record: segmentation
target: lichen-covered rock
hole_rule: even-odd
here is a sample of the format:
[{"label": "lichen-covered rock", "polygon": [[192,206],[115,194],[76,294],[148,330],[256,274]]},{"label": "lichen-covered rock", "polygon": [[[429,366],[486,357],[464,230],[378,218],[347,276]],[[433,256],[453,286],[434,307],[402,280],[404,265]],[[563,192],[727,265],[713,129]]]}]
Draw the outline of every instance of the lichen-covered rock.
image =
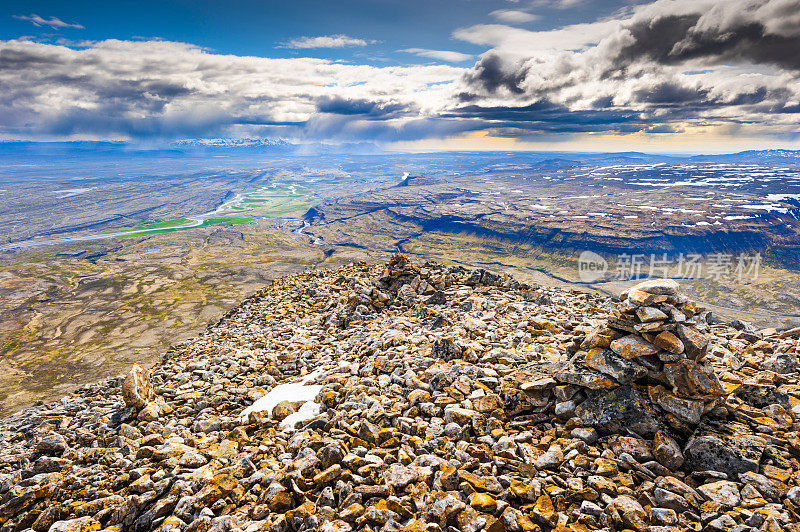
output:
[{"label": "lichen-covered rock", "polygon": [[687,442],[684,452],[687,466],[693,470],[704,471],[708,470],[721,472],[726,474],[728,478],[738,479],[738,474],[746,472],[757,472],[766,446],[764,439],[756,435],[750,434],[744,430],[732,434],[720,432],[709,427],[699,427]]},{"label": "lichen-covered rock", "polygon": [[144,408],[148,403],[154,399],[154,395],[153,388],[150,382],[149,373],[137,364],[134,364],[130,371],[122,383],[122,394],[125,404],[138,410]]},{"label": "lichen-covered rock", "polygon": [[659,351],[658,347],[638,336],[634,335],[629,335],[622,338],[615,340],[611,343],[611,350],[618,354],[622,357],[627,359],[631,359],[655,354]]},{"label": "lichen-covered rock", "polygon": [[[771,331],[741,331],[711,322],[673,283],[658,280],[630,289],[622,301],[550,287],[530,286],[491,272],[429,263],[419,265],[398,254],[385,266],[354,264],[334,270],[317,270],[277,279],[199,336],[171,347],[149,374],[138,367],[128,375],[87,386],[52,404],[39,405],[0,422],[0,531],[59,532],[248,532],[265,531],[549,532],[555,530],[792,530],[800,504],[800,429],[800,386],[796,374],[771,371],[769,358],[797,353],[797,339]],[[281,396],[263,409],[250,408],[256,401]]]},{"label": "lichen-covered rock", "polygon": [[50,527],[48,532],[93,532],[102,528],[100,522],[93,518],[88,516],[69,520],[59,521],[56,522]]},{"label": "lichen-covered rock", "polygon": [[653,437],[657,431],[662,430],[664,426],[659,417],[644,394],[630,386],[623,386],[607,392],[596,392],[580,405],[575,412],[583,425],[592,427],[605,434],[622,433],[628,428],[641,435]]},{"label": "lichen-covered rock", "polygon": [[685,459],[678,443],[671,437],[663,431],[659,431],[654,434],[652,453],[657,461],[670,470],[678,470],[684,464]]}]

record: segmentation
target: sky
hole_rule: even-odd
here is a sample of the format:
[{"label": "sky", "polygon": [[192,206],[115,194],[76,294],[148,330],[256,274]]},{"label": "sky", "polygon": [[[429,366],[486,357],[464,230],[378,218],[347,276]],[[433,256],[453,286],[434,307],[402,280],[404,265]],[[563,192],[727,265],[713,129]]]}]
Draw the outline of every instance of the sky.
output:
[{"label": "sky", "polygon": [[188,1],[71,1],[4,0],[0,7],[0,141],[115,140],[152,146],[198,139],[282,139],[295,143],[375,143],[393,150],[431,150],[460,149],[701,152],[800,147],[800,0],[490,0]]}]

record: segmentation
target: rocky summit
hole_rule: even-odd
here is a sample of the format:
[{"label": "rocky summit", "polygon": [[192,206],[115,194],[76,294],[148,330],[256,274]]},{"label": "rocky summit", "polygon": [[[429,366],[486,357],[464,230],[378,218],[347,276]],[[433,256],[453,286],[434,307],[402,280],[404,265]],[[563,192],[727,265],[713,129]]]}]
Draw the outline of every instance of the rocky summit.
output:
[{"label": "rocky summit", "polygon": [[331,271],[312,271],[279,279],[250,298],[197,338],[174,345],[151,370],[134,366],[128,375],[89,385],[55,403],[37,405],[0,422],[0,532],[177,531],[474,532],[569,531],[800,531],[800,389],[797,376],[798,330],[740,330],[718,322],[668,280],[649,280],[628,290],[619,301],[575,291],[526,285],[505,275],[428,263],[419,266],[398,254],[385,266],[355,264]]}]

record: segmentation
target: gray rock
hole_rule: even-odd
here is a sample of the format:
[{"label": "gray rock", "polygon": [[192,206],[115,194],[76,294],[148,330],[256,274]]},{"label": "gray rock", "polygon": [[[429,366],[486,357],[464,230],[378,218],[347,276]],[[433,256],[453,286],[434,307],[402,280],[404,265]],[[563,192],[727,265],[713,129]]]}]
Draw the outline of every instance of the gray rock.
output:
[{"label": "gray rock", "polygon": [[658,414],[644,395],[637,390],[629,386],[622,386],[614,390],[595,392],[576,409],[576,416],[580,418],[582,424],[597,429],[599,433],[610,434],[621,433],[627,428],[643,436],[652,438],[656,432],[664,428]]},{"label": "gray rock", "polygon": [[758,408],[763,408],[773,404],[788,406],[790,403],[788,395],[778,391],[774,385],[751,384],[743,384],[736,390],[735,395],[749,405]]},{"label": "gray rock", "polygon": [[798,364],[798,356],[794,353],[781,353],[767,359],[762,363],[762,367],[768,370],[773,371],[779,374],[789,374],[797,372]]},{"label": "gray rock", "polygon": [[37,442],[35,448],[37,453],[45,455],[60,455],[68,448],[68,444],[65,438],[60,433],[51,432],[40,438]]},{"label": "gray rock", "polygon": [[149,378],[149,373],[136,363],[132,368],[122,383],[122,395],[126,405],[133,408],[138,409],[144,408],[147,404],[155,398],[154,391]]},{"label": "gray rock", "polygon": [[417,480],[418,476],[417,472],[413,468],[396,463],[390,465],[388,469],[383,474],[381,478],[387,484],[395,488],[401,488]]},{"label": "gray rock", "polygon": [[711,532],[729,532],[737,523],[730,515],[724,514],[719,517],[715,519],[708,523],[704,529],[704,531]]},{"label": "gray rock", "polygon": [[730,478],[738,478],[739,473],[750,472],[757,472],[766,444],[762,438],[749,434],[738,434],[734,436],[717,432],[710,428],[701,426],[691,437],[684,448],[684,455],[686,459],[686,466],[694,470],[706,470],[719,471],[726,474]]},{"label": "gray rock", "polygon": [[674,525],[678,523],[677,513],[673,509],[663,508],[659,508],[651,508],[649,516],[651,524],[665,526]]},{"label": "gray rock", "polygon": [[597,432],[594,428],[576,428],[571,431],[570,435],[571,437],[580,439],[590,445],[594,444],[598,440],[599,436]]},{"label": "gray rock", "polygon": [[633,286],[630,290],[636,290],[656,295],[668,295],[672,296],[677,295],[680,287],[678,283],[671,279],[649,279]]},{"label": "gray rock", "polygon": [[589,367],[611,377],[621,384],[627,384],[639,379],[647,375],[647,369],[634,361],[617,355],[611,350],[597,348],[588,352],[583,362]]},{"label": "gray rock", "polygon": [[701,485],[696,490],[706,496],[707,498],[724,507],[732,508],[738,505],[741,499],[740,493],[738,487],[734,482],[723,480]]}]

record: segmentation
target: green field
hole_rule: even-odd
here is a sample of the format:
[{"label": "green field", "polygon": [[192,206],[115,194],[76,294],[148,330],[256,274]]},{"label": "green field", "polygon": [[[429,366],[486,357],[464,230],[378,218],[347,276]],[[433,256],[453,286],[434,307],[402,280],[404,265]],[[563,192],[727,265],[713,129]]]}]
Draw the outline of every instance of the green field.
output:
[{"label": "green field", "polygon": [[142,228],[136,228],[139,229],[149,229],[166,228],[190,224],[191,220],[183,218],[176,219],[158,222],[148,225]]},{"label": "green field", "polygon": [[113,233],[123,231],[140,231],[152,229],[167,228],[185,225],[191,223],[191,220],[184,218],[177,218],[179,219],[165,220],[157,220],[151,223],[108,229],[101,231],[101,233]]},{"label": "green field", "polygon": [[243,205],[254,215],[268,217],[291,217],[300,218],[312,205],[310,198],[314,190],[302,185],[283,185],[271,188],[265,188],[246,194],[243,198]]},{"label": "green field", "polygon": [[[252,222],[254,219],[250,217],[217,217],[205,219],[201,224],[189,227],[178,227],[162,226],[153,230],[143,231],[139,231],[129,234],[114,237],[120,239],[165,233],[211,226],[216,225],[228,225],[248,223]],[[185,220],[184,225],[190,223],[192,220]]]}]

